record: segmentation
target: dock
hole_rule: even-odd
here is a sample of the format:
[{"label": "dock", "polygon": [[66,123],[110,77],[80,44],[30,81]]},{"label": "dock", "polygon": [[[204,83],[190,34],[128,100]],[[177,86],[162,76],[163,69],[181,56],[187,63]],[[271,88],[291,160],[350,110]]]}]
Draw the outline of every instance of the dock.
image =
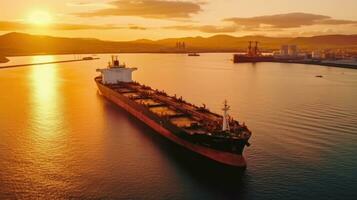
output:
[{"label": "dock", "polygon": [[234,57],[233,62],[236,63],[262,63],[267,62],[274,63],[278,63],[299,64],[303,64],[319,66],[333,67],[340,68],[357,69],[357,62],[355,63],[342,63],[330,61],[313,60],[295,59],[285,59],[275,58],[272,56],[264,56],[256,57],[242,56],[238,54],[234,54]]},{"label": "dock", "polygon": [[64,63],[75,62],[86,61],[97,60],[101,58],[93,58],[91,59],[74,59],[70,60],[54,61],[49,62],[35,63],[24,64],[12,65],[4,66],[0,66],[0,69],[5,69],[14,68],[23,67],[39,65],[53,64]]},{"label": "dock", "polygon": [[327,61],[316,61],[310,60],[312,61],[298,60],[285,60],[287,61],[281,60],[277,60],[272,62],[280,63],[284,63],[299,64],[306,64],[311,65],[324,66],[329,67],[344,68],[353,69],[357,69],[357,62],[356,64],[352,63],[342,63]]}]

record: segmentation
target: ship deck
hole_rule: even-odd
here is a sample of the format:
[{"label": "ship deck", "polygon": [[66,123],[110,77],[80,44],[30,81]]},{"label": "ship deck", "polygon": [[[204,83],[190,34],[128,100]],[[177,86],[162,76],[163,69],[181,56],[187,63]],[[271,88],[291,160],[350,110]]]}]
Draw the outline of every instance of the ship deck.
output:
[{"label": "ship deck", "polygon": [[[185,101],[181,97],[171,96],[167,95],[165,92],[152,89],[150,87],[133,82],[134,83],[122,83],[107,85],[108,87],[124,96],[129,98],[139,104],[143,105],[148,108],[151,112],[160,117],[169,120],[174,125],[184,130],[189,134],[212,134],[217,132],[221,132],[221,126],[223,117],[217,114],[210,112],[207,108],[194,105]],[[230,121],[231,125],[231,129],[229,137],[239,138],[242,130],[246,128],[242,126],[236,121],[232,119]],[[97,77],[97,81],[101,81],[101,77]]]}]

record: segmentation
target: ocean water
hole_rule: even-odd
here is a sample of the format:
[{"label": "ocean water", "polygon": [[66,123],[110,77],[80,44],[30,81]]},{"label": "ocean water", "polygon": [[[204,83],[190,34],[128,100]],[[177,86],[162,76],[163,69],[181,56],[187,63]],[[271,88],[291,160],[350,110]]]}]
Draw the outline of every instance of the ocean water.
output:
[{"label": "ocean water", "polygon": [[[248,165],[246,172],[225,170],[186,151],[166,140],[137,120],[99,95],[93,79],[98,75],[94,70],[106,66],[111,55],[98,55],[101,60],[46,65],[0,70],[0,199],[206,199],[357,199],[357,70],[295,64],[264,63],[254,64],[232,64],[230,54],[203,54],[199,57],[175,54],[121,54],[120,59],[128,65],[140,68],[134,75],[135,80],[174,95],[182,96],[187,100],[198,105],[205,103],[212,111],[221,112],[223,101],[227,99],[232,109],[230,114],[241,122],[245,122],[252,131],[251,146],[244,150]],[[12,57],[10,64],[33,63],[74,58],[71,54],[59,56],[44,56]],[[324,75],[316,79],[315,75]]]}]

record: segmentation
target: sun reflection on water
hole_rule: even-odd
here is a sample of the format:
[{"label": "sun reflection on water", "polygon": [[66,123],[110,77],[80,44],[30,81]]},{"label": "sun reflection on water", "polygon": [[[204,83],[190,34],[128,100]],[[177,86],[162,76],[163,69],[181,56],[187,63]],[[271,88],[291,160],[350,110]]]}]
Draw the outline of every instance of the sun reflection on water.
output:
[{"label": "sun reflection on water", "polygon": [[[32,166],[28,170],[29,172],[28,177],[39,183],[58,188],[66,187],[66,182],[64,181],[53,178],[53,174],[61,174],[66,168],[65,162],[63,162],[64,156],[66,153],[64,142],[65,142],[65,135],[63,125],[63,118],[62,97],[60,87],[61,83],[59,78],[60,76],[57,64],[50,64],[48,65],[36,66],[32,67],[29,73],[28,79],[30,91],[31,107],[31,126],[28,132],[31,145],[28,148],[27,157],[31,159]],[[55,57],[51,56],[37,56],[32,58],[32,63],[47,62],[54,61]]]},{"label": "sun reflection on water", "polygon": [[[60,119],[58,107],[59,107],[58,94],[58,77],[57,66],[53,64],[44,66],[33,67],[30,73],[31,91],[33,103],[32,106],[32,112],[34,121],[36,125],[36,132],[42,135],[48,135],[54,133]],[[33,63],[44,62],[50,62],[54,60],[54,56],[37,56],[33,58]]]},{"label": "sun reflection on water", "polygon": [[[51,65],[37,66],[32,68],[29,74],[30,89],[30,94],[32,101],[31,105],[32,125],[30,132],[34,150],[38,155],[40,157],[48,157],[55,152],[50,152],[56,148],[56,142],[58,139],[61,128],[61,119],[62,119],[60,107],[61,103],[58,92],[58,72],[56,64],[49,64]],[[33,58],[33,63],[42,62],[49,62],[54,60],[54,56],[37,56]]]}]

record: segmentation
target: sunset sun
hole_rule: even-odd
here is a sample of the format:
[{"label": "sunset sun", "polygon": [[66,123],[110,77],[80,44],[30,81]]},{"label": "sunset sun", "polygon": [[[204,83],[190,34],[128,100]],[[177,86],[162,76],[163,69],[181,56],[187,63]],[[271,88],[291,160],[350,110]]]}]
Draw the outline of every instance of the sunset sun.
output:
[{"label": "sunset sun", "polygon": [[44,11],[34,11],[36,12],[32,12],[28,17],[28,22],[32,24],[39,25],[48,25],[52,23],[53,19],[51,15],[48,12]]}]

